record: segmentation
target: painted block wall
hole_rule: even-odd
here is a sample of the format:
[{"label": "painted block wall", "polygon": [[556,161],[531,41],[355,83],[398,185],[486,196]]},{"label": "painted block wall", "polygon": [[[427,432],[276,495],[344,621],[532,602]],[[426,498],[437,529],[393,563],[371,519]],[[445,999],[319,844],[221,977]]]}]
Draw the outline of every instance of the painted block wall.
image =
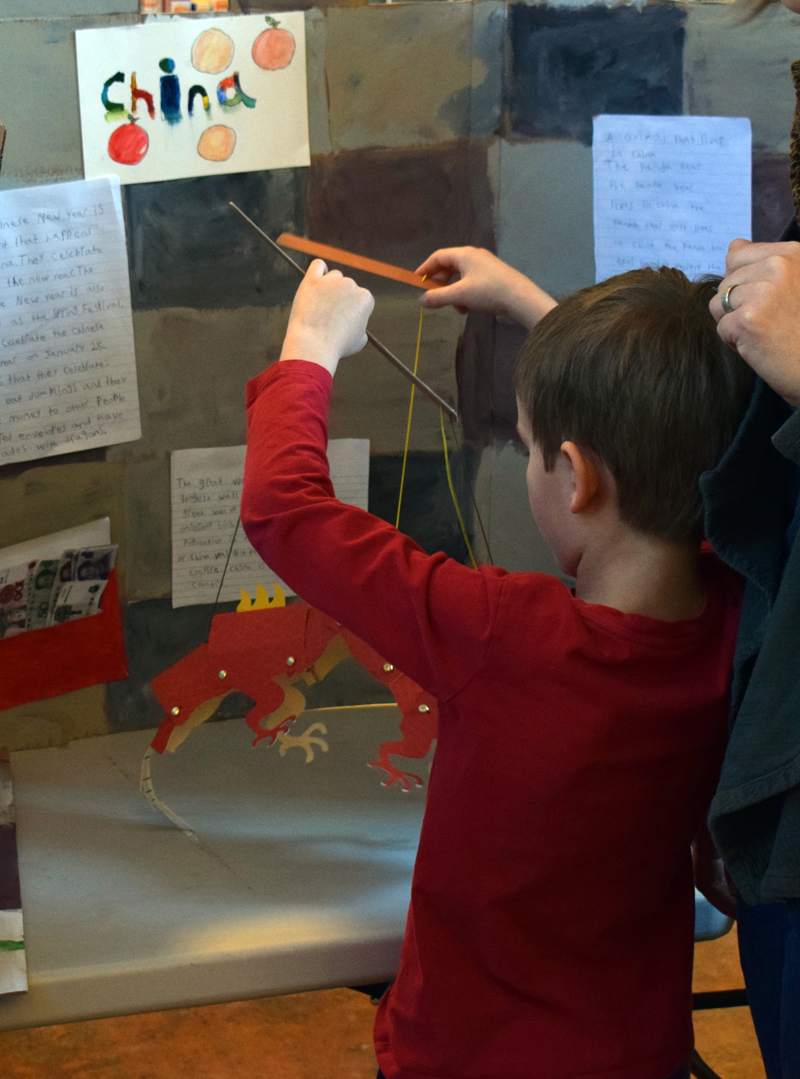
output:
[{"label": "painted block wall", "polygon": [[[468,0],[382,4],[238,0],[233,9],[248,13],[306,9],[311,168],[137,185],[124,191],[144,437],[135,443],[0,469],[0,547],[110,512],[115,540],[119,541],[131,680],[0,713],[0,742],[15,748],[158,723],[160,715],[148,682],[158,669],[202,640],[210,611],[206,608],[172,611],[170,602],[169,453],[178,448],[242,443],[245,436],[243,383],[277,358],[295,281],[226,209],[231,197],[273,235],[285,229],[412,268],[437,246],[476,244],[493,249],[558,297],[593,282],[590,124],[595,111],[747,115],[754,129],[754,231],[757,238],[775,239],[790,211],[786,155],[793,96],[787,66],[800,51],[800,21],[778,7],[747,27],[735,27],[728,5],[714,3],[586,4],[577,0],[547,5]],[[445,311],[425,316],[421,360],[424,376],[443,396],[459,397],[468,440],[453,462],[464,505],[468,505],[467,479],[473,483],[495,560],[511,569],[556,570],[526,507],[524,460],[515,448],[513,402],[508,383],[520,334],[513,328]],[[0,0],[0,117],[9,130],[0,188],[63,181],[82,176],[73,30],[137,22],[136,0]],[[406,383],[379,357],[367,351],[341,366],[332,406],[331,435],[372,439],[371,506],[392,520],[408,396]],[[464,556],[446,490],[437,415],[423,400],[416,407],[412,439],[412,491],[403,525],[425,547]],[[410,363],[418,321],[416,295],[404,286],[364,277],[377,296],[373,332]],[[382,700],[380,690],[352,664],[314,689],[316,704]],[[240,714],[248,701],[232,699],[225,714]],[[488,553],[472,520],[478,552]]]}]

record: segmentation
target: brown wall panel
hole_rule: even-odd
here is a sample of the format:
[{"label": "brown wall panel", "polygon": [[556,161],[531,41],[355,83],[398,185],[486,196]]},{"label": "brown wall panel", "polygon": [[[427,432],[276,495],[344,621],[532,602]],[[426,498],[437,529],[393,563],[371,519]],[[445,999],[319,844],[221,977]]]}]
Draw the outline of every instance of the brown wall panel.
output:
[{"label": "brown wall panel", "polygon": [[437,247],[471,244],[494,248],[493,200],[489,176],[488,143],[463,141],[399,150],[373,149],[356,150],[313,158],[307,190],[307,231],[311,238],[412,269]]}]

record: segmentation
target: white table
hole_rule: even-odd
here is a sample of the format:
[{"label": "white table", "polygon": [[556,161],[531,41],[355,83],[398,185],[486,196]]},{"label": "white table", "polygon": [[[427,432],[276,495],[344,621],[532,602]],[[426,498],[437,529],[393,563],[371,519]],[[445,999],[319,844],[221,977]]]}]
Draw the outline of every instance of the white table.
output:
[{"label": "white table", "polygon": [[[194,828],[200,840],[194,843],[149,806],[138,790],[140,762],[153,730],[117,734],[74,742],[64,747],[12,754],[29,992],[0,997],[0,1030],[387,980],[397,968],[425,792],[383,788],[381,770],[366,768],[381,741],[397,738],[399,713],[394,704],[308,711],[296,724],[298,734],[314,721],[326,724],[330,749],[306,765],[303,750],[294,748],[282,759],[277,746],[249,748],[253,736],[242,720],[206,723],[175,752],[152,760],[156,793]],[[412,761],[411,770],[427,777],[428,763]]]}]

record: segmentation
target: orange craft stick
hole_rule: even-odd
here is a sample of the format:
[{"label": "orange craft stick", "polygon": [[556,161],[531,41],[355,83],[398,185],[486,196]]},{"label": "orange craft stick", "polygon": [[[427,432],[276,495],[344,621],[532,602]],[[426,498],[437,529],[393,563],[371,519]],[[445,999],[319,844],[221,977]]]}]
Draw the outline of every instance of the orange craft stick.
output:
[{"label": "orange craft stick", "polygon": [[277,243],[284,246],[318,258],[402,282],[426,290],[441,287],[442,283],[428,279],[423,280],[421,276],[410,271],[333,247],[284,232],[277,238]]}]

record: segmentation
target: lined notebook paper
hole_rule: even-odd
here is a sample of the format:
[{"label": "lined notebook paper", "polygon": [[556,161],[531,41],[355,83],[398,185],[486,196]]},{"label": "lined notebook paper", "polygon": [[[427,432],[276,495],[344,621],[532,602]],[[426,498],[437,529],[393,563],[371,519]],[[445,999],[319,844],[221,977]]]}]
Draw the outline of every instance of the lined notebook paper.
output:
[{"label": "lined notebook paper", "polygon": [[723,275],[728,244],[735,238],[751,238],[751,127],[747,118],[663,116],[599,115],[593,121],[594,228],[596,281],[645,265],[679,267],[692,279],[706,273]]},{"label": "lined notebook paper", "polygon": [[134,440],[141,437],[128,273],[119,179],[103,178],[0,192],[0,464]]},{"label": "lined notebook paper", "polygon": [[[277,582],[289,596],[294,594],[264,563],[248,541],[238,521],[246,446],[179,450],[171,455],[172,542],[172,607],[215,602],[218,593],[221,602],[239,600],[242,588],[254,598],[257,584],[261,584],[271,593]],[[367,509],[369,469],[369,439],[339,439],[329,441],[328,450],[331,477],[336,495],[342,501]]]}]

